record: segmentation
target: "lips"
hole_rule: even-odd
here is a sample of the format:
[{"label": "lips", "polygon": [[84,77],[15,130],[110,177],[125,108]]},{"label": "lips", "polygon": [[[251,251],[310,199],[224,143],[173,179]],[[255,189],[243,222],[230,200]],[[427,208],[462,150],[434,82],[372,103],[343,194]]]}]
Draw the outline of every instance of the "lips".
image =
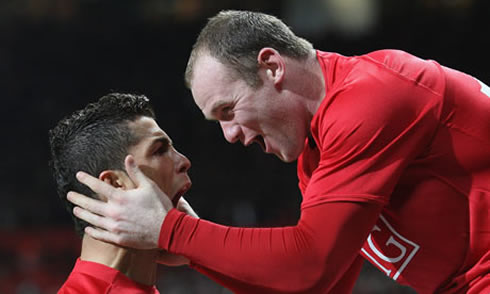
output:
[{"label": "lips", "polygon": [[177,207],[178,202],[181,197],[189,190],[192,184],[190,181],[188,182],[182,186],[182,187],[174,196],[172,200],[174,207]]}]

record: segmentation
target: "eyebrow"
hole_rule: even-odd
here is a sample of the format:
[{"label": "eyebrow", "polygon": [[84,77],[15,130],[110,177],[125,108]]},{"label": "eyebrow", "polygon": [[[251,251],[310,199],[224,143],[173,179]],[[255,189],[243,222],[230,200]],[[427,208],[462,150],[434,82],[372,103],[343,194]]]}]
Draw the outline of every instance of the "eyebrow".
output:
[{"label": "eyebrow", "polygon": [[[220,100],[213,103],[210,111],[211,117],[206,116],[206,119],[211,120],[216,120],[215,116],[218,111],[218,109],[222,107],[224,105],[229,104],[229,101]],[[213,116],[215,117],[212,117]]]},{"label": "eyebrow", "polygon": [[165,146],[168,146],[172,144],[172,142],[169,138],[165,137],[158,137],[160,138],[155,138],[151,143],[148,149],[150,152],[154,151],[155,147],[158,143],[160,143]]}]

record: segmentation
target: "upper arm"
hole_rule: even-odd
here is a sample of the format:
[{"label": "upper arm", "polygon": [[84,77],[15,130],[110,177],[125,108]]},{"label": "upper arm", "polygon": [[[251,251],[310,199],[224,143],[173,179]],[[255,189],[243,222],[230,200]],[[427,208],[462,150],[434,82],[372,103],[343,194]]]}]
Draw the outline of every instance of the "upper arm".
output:
[{"label": "upper arm", "polygon": [[339,283],[343,284],[334,287],[344,288],[348,286],[349,281],[354,282],[360,268],[360,259],[359,252],[371,230],[374,226],[382,209],[382,205],[378,203],[346,202],[329,202],[302,210],[302,215],[298,227],[302,229],[308,235],[310,246],[309,251],[304,254],[306,258],[310,258],[313,260],[305,261],[304,265],[311,268],[305,272],[311,275],[319,275],[316,279],[318,284],[330,288]]},{"label": "upper arm", "polygon": [[438,117],[440,97],[423,87],[396,76],[384,76],[380,78],[370,77],[350,83],[333,93],[328,106],[320,110],[315,137],[321,155],[318,166],[314,171],[305,192],[303,205],[312,205],[325,201],[374,201],[386,203],[403,171],[411,162],[427,150],[439,124]]},{"label": "upper arm", "polygon": [[340,278],[335,284],[333,288],[329,291],[332,293],[339,294],[347,293],[351,293],[355,285],[361,270],[364,263],[364,258],[359,254],[354,261],[347,270]]}]

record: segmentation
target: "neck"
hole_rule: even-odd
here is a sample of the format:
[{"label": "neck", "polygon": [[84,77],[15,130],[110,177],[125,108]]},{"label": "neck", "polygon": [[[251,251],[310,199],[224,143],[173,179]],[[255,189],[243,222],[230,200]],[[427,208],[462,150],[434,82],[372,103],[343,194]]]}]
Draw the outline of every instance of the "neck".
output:
[{"label": "neck", "polygon": [[81,260],[99,263],[115,269],[119,271],[134,281],[146,285],[154,285],[156,281],[156,272],[157,266],[156,262],[157,252],[156,250],[139,250],[127,248],[96,240],[85,234],[83,238],[82,245]]},{"label": "neck", "polygon": [[316,50],[312,50],[312,54],[308,58],[307,62],[305,63],[307,67],[306,70],[309,71],[308,80],[309,81],[305,81],[305,84],[309,84],[309,91],[311,99],[311,103],[307,106],[312,116],[316,113],[326,94],[326,84],[321,65],[317,58]]},{"label": "neck", "polygon": [[291,92],[300,102],[305,109],[305,115],[307,115],[309,121],[314,116],[325,96],[326,91],[325,82],[321,66],[317,58],[316,51],[312,50],[309,56],[304,60],[295,60],[286,58],[288,61],[288,75],[286,75],[283,84],[283,88]]}]

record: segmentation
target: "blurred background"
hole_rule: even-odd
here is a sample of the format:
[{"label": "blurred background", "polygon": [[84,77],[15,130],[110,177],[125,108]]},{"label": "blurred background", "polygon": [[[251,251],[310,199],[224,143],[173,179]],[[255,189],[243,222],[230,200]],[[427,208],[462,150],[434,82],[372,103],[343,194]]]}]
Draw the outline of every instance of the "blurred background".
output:
[{"label": "blurred background", "polygon": [[[0,84],[1,110],[0,217],[0,293],[55,293],[69,274],[79,253],[80,240],[74,233],[69,215],[57,197],[48,164],[49,152],[47,133],[62,117],[112,91],[145,94],[151,99],[162,127],[173,139],[177,148],[191,159],[193,187],[186,197],[202,218],[229,225],[244,226],[279,226],[296,224],[301,198],[297,185],[295,164],[285,164],[274,158],[263,154],[258,146],[245,148],[239,144],[230,145],[223,138],[218,124],[204,120],[183,82],[184,69],[194,40],[207,19],[223,9],[240,9],[266,12],[280,17],[299,35],[308,38],[317,49],[338,52],[345,55],[359,55],[373,50],[389,48],[400,49],[466,72],[490,84],[490,61],[489,56],[490,2],[483,0],[293,0],[249,1],[153,0],[136,1],[66,0],[0,0]],[[162,293],[230,293],[203,276],[184,267],[170,268],[162,266],[159,270],[158,286]],[[397,285],[366,264],[353,292],[357,294],[378,293],[414,293],[411,289]]]}]

